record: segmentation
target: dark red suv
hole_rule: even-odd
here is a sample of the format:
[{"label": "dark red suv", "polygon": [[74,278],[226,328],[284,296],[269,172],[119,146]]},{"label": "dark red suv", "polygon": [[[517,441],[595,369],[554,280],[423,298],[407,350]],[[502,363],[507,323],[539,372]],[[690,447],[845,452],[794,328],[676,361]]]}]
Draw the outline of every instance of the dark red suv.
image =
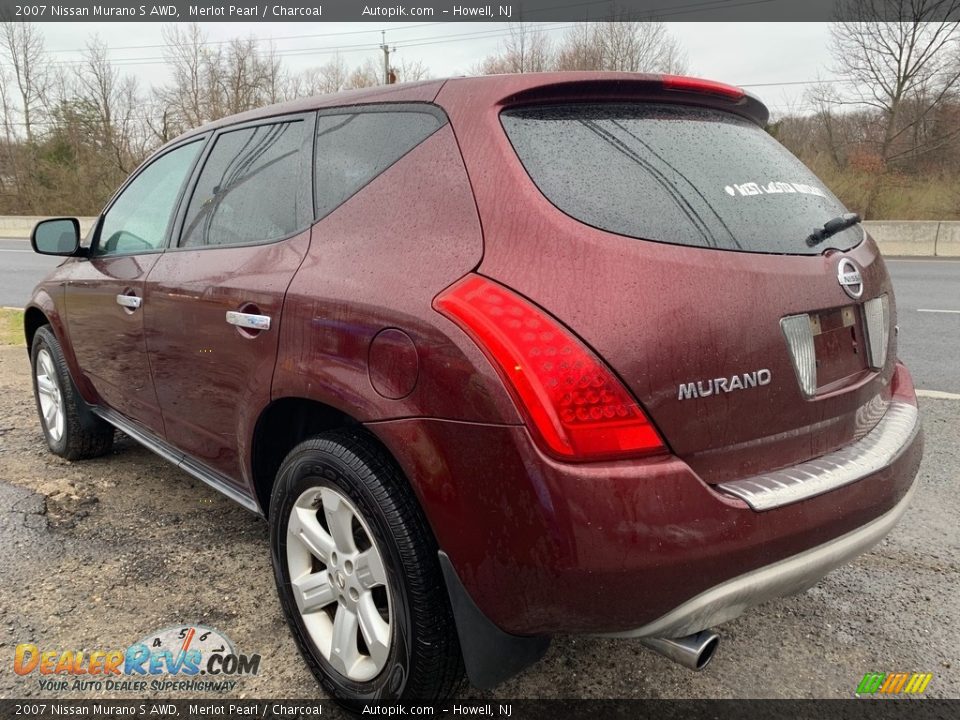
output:
[{"label": "dark red suv", "polygon": [[874,242],[822,183],[763,130],[768,112],[756,98],[730,86],[683,77],[568,73],[433,81],[302,100],[239,115],[192,131],[160,149],[119,189],[82,245],[74,219],[45,220],[33,231],[36,250],[70,257],[36,289],[25,315],[38,407],[50,449],[69,460],[105,453],[117,428],[268,520],[278,592],[301,652],[328,692],[340,699],[448,696],[466,673],[476,686],[490,687],[538,659],[555,632],[630,636],[691,667],[703,667],[718,642],[710,628],[765,600],[801,590],[885,536],[910,502],[923,444],[911,375],[897,360],[895,307],[890,278]]}]

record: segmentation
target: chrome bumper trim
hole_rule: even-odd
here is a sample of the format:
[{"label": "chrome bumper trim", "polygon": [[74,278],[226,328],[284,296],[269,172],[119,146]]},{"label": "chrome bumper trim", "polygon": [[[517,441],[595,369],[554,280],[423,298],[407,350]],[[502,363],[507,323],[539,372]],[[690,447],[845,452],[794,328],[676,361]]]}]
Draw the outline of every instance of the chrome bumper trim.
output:
[{"label": "chrome bumper trim", "polygon": [[757,511],[769,510],[826,493],[859,480],[888,466],[910,442],[919,430],[919,413],[915,406],[900,402],[892,402],[877,426],[861,439],[844,448],[801,464],[744,479],[723,483],[716,486],[719,491],[741,498]]},{"label": "chrome bumper trim", "polygon": [[635,638],[658,637],[674,638],[687,636],[736,618],[749,608],[773,599],[799,593],[813,586],[828,572],[865,552],[884,537],[904,514],[919,484],[915,481],[905,496],[888,512],[865,525],[833,540],[767,566],[762,567],[727,581],[705,591],[643,627],[634,630],[606,634],[610,637]]}]

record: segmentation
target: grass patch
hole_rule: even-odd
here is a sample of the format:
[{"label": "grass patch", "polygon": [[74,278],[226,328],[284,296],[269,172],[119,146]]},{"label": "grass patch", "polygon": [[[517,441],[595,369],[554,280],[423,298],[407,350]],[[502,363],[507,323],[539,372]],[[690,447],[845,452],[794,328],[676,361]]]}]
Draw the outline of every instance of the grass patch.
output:
[{"label": "grass patch", "polygon": [[25,345],[24,332],[24,314],[22,310],[8,309],[0,308],[0,345]]}]

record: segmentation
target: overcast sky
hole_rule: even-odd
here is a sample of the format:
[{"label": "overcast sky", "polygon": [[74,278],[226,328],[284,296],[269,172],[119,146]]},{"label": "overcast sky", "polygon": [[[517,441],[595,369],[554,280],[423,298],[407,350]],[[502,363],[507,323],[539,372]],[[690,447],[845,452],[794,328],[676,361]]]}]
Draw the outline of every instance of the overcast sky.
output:
[{"label": "overcast sky", "polygon": [[[251,35],[264,41],[272,40],[287,69],[297,70],[324,63],[337,51],[351,67],[369,58],[379,61],[380,30],[386,30],[387,43],[397,46],[396,60],[423,61],[434,77],[462,74],[483,57],[496,51],[509,27],[501,23],[288,23],[200,23],[211,42]],[[832,62],[828,49],[829,27],[828,23],[688,23],[668,23],[669,29],[688,52],[690,73],[747,87],[762,98],[775,113],[806,110],[803,96],[806,84],[768,85],[778,83],[797,83],[832,77]],[[167,77],[162,56],[161,24],[153,23],[41,23],[51,57],[62,63],[77,59],[86,41],[96,33],[111,47],[111,57],[124,71],[136,75],[144,87],[163,83]],[[559,39],[570,23],[543,24],[548,34]]]}]

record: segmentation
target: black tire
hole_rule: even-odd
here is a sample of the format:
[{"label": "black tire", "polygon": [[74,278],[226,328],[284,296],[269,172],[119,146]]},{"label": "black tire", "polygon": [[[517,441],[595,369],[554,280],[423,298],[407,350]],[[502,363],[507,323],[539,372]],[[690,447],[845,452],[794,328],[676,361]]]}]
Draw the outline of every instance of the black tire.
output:
[{"label": "black tire", "polygon": [[[50,450],[57,455],[71,461],[100,456],[110,451],[114,437],[114,428],[96,416],[81,397],[72,379],[59,342],[49,325],[44,325],[35,332],[31,348],[32,383],[40,423]],[[44,419],[38,387],[38,356],[44,350],[51,360],[59,389],[63,414],[63,429],[59,437],[55,437]]]},{"label": "black tire", "polygon": [[[439,565],[436,543],[402,471],[374,438],[359,428],[327,432],[300,443],[287,456],[279,469],[270,504],[271,552],[280,601],[298,648],[327,694],[349,708],[368,700],[444,700],[454,695],[463,683],[463,663],[452,612]],[[287,559],[287,528],[294,505],[302,494],[318,487],[330,487],[350,500],[368,527],[371,537],[383,558],[392,606],[390,614],[393,625],[387,662],[375,677],[365,682],[355,682],[334,669],[311,638],[292,592]]]}]

